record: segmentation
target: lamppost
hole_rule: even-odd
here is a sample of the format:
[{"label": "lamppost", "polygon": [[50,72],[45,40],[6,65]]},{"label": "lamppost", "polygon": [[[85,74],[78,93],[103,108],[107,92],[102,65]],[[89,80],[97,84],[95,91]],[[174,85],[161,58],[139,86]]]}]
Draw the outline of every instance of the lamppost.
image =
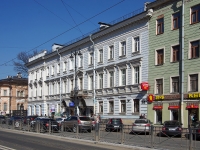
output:
[{"label": "lamppost", "polygon": [[11,76],[7,76],[7,77],[9,84],[9,114],[11,117],[11,93],[12,87],[10,82],[13,80]]},{"label": "lamppost", "polygon": [[75,66],[75,70],[74,74],[75,80],[74,95],[75,110],[75,115],[79,115],[77,113],[79,102],[79,100],[77,98],[78,91],[77,80],[77,72],[76,57],[77,55],[81,56],[82,55],[80,51],[78,53],[75,49],[75,51],[73,54],[72,52],[70,57],[72,60],[75,56],[75,61],[74,62]]},{"label": "lamppost", "polygon": [[23,113],[24,107],[22,103],[20,106],[20,116],[23,117],[24,115]]}]

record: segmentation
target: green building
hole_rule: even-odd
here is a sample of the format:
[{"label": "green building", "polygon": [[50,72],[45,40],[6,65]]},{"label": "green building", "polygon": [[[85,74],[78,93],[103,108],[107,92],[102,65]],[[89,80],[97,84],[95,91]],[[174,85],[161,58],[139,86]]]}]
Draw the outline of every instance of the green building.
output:
[{"label": "green building", "polygon": [[156,1],[148,4],[147,7],[149,13],[147,14],[152,17],[149,21],[149,81],[150,89],[148,92],[149,96],[148,109],[148,118],[155,124],[160,124],[167,120],[178,120],[182,122],[184,127],[186,127],[192,122],[190,118],[197,118],[199,121],[200,113],[199,109],[200,93],[200,47],[199,49],[200,41],[200,0],[156,0]]}]

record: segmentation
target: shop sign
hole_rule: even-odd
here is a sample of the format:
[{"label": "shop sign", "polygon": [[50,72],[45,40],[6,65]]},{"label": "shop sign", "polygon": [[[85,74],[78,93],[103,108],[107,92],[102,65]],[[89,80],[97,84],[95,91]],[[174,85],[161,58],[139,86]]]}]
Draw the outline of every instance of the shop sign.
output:
[{"label": "shop sign", "polygon": [[169,103],[168,109],[179,109],[180,108],[179,103]]},{"label": "shop sign", "polygon": [[149,94],[147,98],[148,102],[151,103],[153,102],[154,98],[155,98],[153,94]]},{"label": "shop sign", "polygon": [[69,107],[74,107],[74,103],[73,102],[69,102]]},{"label": "shop sign", "polygon": [[199,108],[199,103],[187,103],[186,109],[187,108],[188,109]]},{"label": "shop sign", "polygon": [[159,109],[163,109],[163,103],[157,103],[155,104],[154,104],[153,108],[154,110]]},{"label": "shop sign", "polygon": [[142,82],[140,85],[142,90],[144,91],[148,91],[150,86],[149,87],[149,83],[147,82]]},{"label": "shop sign", "polygon": [[156,97],[155,95],[155,100],[164,100],[164,95],[157,95]]},{"label": "shop sign", "polygon": [[51,108],[51,112],[55,112],[55,105],[52,105]]},{"label": "shop sign", "polygon": [[194,99],[199,98],[200,98],[200,93],[190,93],[189,95],[188,93],[188,98],[196,98]]}]

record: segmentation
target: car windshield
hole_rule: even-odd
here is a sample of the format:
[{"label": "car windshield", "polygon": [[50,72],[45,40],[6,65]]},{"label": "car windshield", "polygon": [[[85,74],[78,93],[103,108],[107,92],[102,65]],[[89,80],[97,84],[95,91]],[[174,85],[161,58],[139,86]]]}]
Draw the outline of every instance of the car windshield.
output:
[{"label": "car windshield", "polygon": [[121,119],[111,119],[111,122],[115,124],[117,123],[121,123]]},{"label": "car windshield", "polygon": [[176,125],[180,125],[179,122],[175,121],[167,121],[163,123],[165,124],[163,125],[170,125],[168,126]]},{"label": "car windshield", "polygon": [[140,119],[142,120],[138,119],[140,120],[135,120],[135,123],[148,123],[148,122],[147,118],[146,120],[144,120]]},{"label": "car windshield", "polygon": [[79,117],[80,120],[85,121],[89,121],[92,120],[88,117]]},{"label": "car windshield", "polygon": [[62,121],[62,118],[57,118],[56,121]]}]

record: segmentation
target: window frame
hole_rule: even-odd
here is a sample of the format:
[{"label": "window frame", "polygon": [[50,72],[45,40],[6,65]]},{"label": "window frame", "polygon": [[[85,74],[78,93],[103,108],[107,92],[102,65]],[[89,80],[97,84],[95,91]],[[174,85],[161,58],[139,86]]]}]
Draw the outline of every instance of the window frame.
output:
[{"label": "window frame", "polygon": [[[158,78],[156,79],[155,80],[155,89],[154,92],[155,90],[155,95],[163,95],[164,93],[164,78]],[[162,88],[160,93],[158,87],[157,89],[158,81],[158,80],[162,80],[162,85],[161,83],[162,87],[160,88]]]},{"label": "window frame", "polygon": [[[157,19],[156,22],[157,26],[156,27],[157,35],[163,34],[164,32],[164,16],[162,17]],[[162,18],[163,21],[159,23],[159,19],[160,21]],[[160,29],[160,30],[159,31],[159,29]]]},{"label": "window frame", "polygon": [[133,113],[139,113],[140,111],[140,100],[138,99],[133,99]]},{"label": "window frame", "polygon": [[114,45],[110,45],[112,46],[109,46],[109,56],[108,60],[114,60]]},{"label": "window frame", "polygon": [[120,100],[120,112],[122,113],[126,113],[126,100]]},{"label": "window frame", "polygon": [[103,101],[99,101],[99,113],[103,113]]},{"label": "window frame", "polygon": [[[161,49],[156,49],[155,52],[155,65],[158,66],[164,65],[165,61],[165,48],[159,48]],[[160,58],[158,57],[162,57],[159,55],[162,55],[157,52],[162,51],[163,51],[162,56],[163,54],[162,59],[163,59],[162,63],[160,62],[159,64],[159,60]]]},{"label": "window frame", "polygon": [[[199,55],[200,51],[200,40],[198,39],[199,40],[190,41],[189,55],[189,59],[193,59],[198,58],[200,57],[200,53]],[[195,46],[195,43],[198,43],[198,46]],[[195,48],[197,48],[196,52],[195,49]],[[194,54],[195,51],[195,56],[193,56]],[[194,42],[194,46],[193,44]]]},{"label": "window frame", "polygon": [[[140,52],[141,47],[140,43],[140,36],[137,36],[133,38],[134,42],[133,49],[134,51],[132,52]],[[138,38],[139,40],[137,40]]]},{"label": "window frame", "polygon": [[[114,101],[112,100],[110,100],[108,104],[109,104],[108,111],[108,113],[114,113]],[[111,105],[112,103],[112,107],[111,109]]]},{"label": "window frame", "polygon": [[[172,14],[172,30],[176,30],[180,28],[181,23],[180,20],[181,22],[180,16],[180,12],[175,12],[177,13]],[[174,21],[175,19],[177,25],[175,28],[174,25]],[[177,16],[176,17],[176,15],[177,15]]]},{"label": "window frame", "polygon": [[[140,66],[135,66],[137,67],[133,67],[134,71],[134,84],[140,84]],[[139,68],[138,69],[138,70],[135,69]],[[136,73],[136,71],[137,71],[137,72]],[[137,76],[137,77],[136,78],[136,76]],[[137,81],[136,82],[136,80],[137,80]]]},{"label": "window frame", "polygon": [[97,62],[102,63],[103,63],[103,49],[100,49],[99,52],[99,61]]},{"label": "window frame", "polygon": [[[109,74],[109,87],[114,87],[114,71],[110,71]],[[112,75],[112,76],[111,77],[111,75]]]},{"label": "window frame", "polygon": [[[128,74],[126,73],[126,68],[124,68],[120,70],[121,71],[121,86],[126,86],[126,74]],[[125,76],[124,80],[123,80],[123,76]],[[124,74],[123,74],[123,71],[124,71]],[[125,80],[125,81],[124,80]],[[125,82],[125,83],[124,82]]]},{"label": "window frame", "polygon": [[[170,93],[179,93],[180,91],[180,77],[178,76],[174,76],[170,77],[170,86],[171,84],[170,89]],[[177,78],[178,78],[177,82],[178,81],[176,86],[179,86],[177,87],[178,91],[173,90],[173,79],[174,79]]]},{"label": "window frame", "polygon": [[99,73],[99,89],[103,89],[103,73]]},{"label": "window frame", "polygon": [[[180,53],[181,49],[179,48],[181,48],[179,44],[171,46],[171,62],[176,63],[174,62],[179,62],[180,60]],[[179,47],[178,48],[178,49],[175,48]]]},{"label": "window frame", "polygon": [[[190,10],[190,23],[193,24],[199,23],[200,21],[200,4],[198,4],[196,5],[191,7]],[[193,17],[194,13],[196,17],[195,18],[195,22],[193,22]],[[193,11],[192,9],[197,7],[198,7],[199,7],[198,9]]]},{"label": "window frame", "polygon": [[[199,90],[199,73],[190,73],[188,76],[188,92],[198,92]],[[192,88],[190,88],[195,86],[193,84],[191,87],[191,77],[192,75],[196,75],[197,77],[197,82],[196,80],[197,84],[197,87],[196,85],[197,90],[192,90]]]},{"label": "window frame", "polygon": [[126,41],[122,41],[120,44],[120,56],[126,56]]}]

